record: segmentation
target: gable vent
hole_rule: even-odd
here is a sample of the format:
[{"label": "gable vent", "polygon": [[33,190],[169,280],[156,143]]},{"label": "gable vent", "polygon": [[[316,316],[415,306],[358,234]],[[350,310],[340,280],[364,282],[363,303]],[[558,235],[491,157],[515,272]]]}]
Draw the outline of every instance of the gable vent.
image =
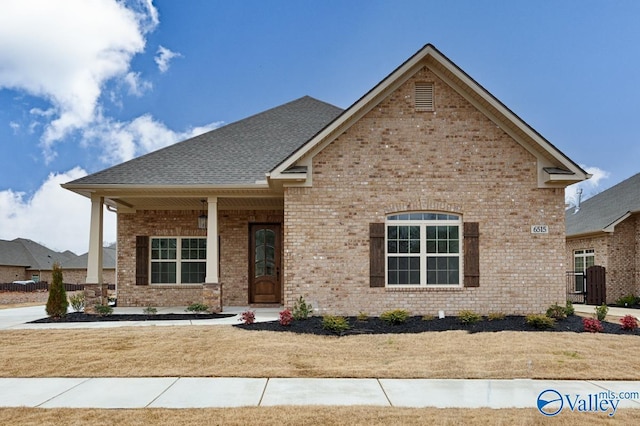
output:
[{"label": "gable vent", "polygon": [[434,104],[433,100],[434,88],[432,83],[416,83],[415,88],[415,106],[416,110],[421,111],[434,111]]}]

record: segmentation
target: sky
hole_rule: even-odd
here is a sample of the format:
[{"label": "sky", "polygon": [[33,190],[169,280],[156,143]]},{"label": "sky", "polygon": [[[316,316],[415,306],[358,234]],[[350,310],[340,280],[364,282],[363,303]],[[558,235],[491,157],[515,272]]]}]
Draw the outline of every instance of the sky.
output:
[{"label": "sky", "polygon": [[[637,73],[640,66],[640,0],[458,0],[444,1],[416,0],[227,0],[0,0],[0,239],[29,238],[55,250],[88,251],[90,200],[59,187],[64,183],[306,95],[346,109],[428,42],[438,49],[565,154],[594,176],[582,184],[584,200],[640,171],[640,86]],[[106,212],[104,232],[105,244],[116,241],[115,213]],[[575,201],[576,185],[567,189],[567,202]]]}]

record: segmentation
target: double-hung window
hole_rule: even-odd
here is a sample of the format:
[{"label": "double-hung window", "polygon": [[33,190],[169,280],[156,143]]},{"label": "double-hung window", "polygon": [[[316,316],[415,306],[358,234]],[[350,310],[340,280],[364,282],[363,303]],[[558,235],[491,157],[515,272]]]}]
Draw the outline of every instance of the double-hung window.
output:
[{"label": "double-hung window", "polygon": [[387,216],[386,225],[386,246],[387,268],[386,273],[388,286],[459,286],[461,282],[461,217],[457,215],[438,213],[404,213]]},{"label": "double-hung window", "polygon": [[206,269],[206,238],[158,237],[160,238],[151,238],[151,284],[181,284],[202,283],[205,281]]}]

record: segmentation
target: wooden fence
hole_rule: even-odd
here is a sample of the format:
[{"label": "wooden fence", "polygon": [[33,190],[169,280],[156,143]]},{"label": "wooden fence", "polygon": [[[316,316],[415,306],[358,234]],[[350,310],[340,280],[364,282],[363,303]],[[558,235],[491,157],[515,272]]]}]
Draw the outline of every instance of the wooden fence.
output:
[{"label": "wooden fence", "polygon": [[[7,283],[0,283],[0,292],[27,292],[44,291],[48,291],[48,282],[38,282],[36,283],[21,284]],[[65,291],[70,292],[84,290],[84,284],[72,284],[64,283]],[[115,284],[107,284],[109,290],[115,290]]]}]

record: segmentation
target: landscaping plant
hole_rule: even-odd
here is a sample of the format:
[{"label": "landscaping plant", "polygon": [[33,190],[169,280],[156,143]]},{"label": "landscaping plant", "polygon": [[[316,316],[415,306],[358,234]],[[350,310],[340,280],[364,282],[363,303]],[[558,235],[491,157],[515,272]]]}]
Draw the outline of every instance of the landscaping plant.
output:
[{"label": "landscaping plant", "polygon": [[85,298],[84,293],[85,292],[81,291],[69,297],[69,299],[70,303],[74,312],[81,312],[84,308],[85,302]]},{"label": "landscaping plant", "polygon": [[601,323],[598,319],[592,318],[583,318],[582,320],[584,329],[585,331],[595,333],[601,332],[603,331],[603,327]]},{"label": "landscaping plant", "polygon": [[95,304],[95,309],[96,313],[100,316],[108,316],[112,314],[113,314],[113,308],[107,304],[108,305],[97,304],[96,306]]},{"label": "landscaping plant", "polygon": [[294,304],[292,312],[293,318],[296,320],[304,320],[308,318],[312,313],[313,309],[312,305],[307,303],[301,295]]},{"label": "landscaping plant", "polygon": [[336,316],[328,315],[323,317],[322,324],[323,329],[331,331],[337,334],[341,334],[350,328],[349,324],[346,318],[341,316]]},{"label": "landscaping plant", "polygon": [[238,320],[243,322],[245,325],[249,325],[254,323],[255,321],[255,311],[248,310],[243,312],[242,312],[240,317]]},{"label": "landscaping plant", "polygon": [[567,317],[566,308],[555,303],[556,304],[552,305],[547,309],[546,314],[547,316],[556,320],[561,320],[566,318]]},{"label": "landscaping plant", "polygon": [[458,320],[463,324],[469,325],[474,324],[478,322],[482,319],[482,316],[470,310],[463,310],[458,313]]},{"label": "landscaping plant", "polygon": [[204,313],[208,311],[209,310],[209,306],[205,304],[197,303],[193,303],[187,307],[185,311],[190,312],[200,313]]},{"label": "landscaping plant", "polygon": [[527,324],[537,329],[546,329],[553,328],[555,324],[555,320],[545,315],[539,314],[532,314],[525,317],[526,324]]},{"label": "landscaping plant", "polygon": [[406,310],[400,309],[385,311],[380,315],[380,319],[391,324],[396,325],[405,323],[409,319],[409,314]]},{"label": "landscaping plant", "polygon": [[565,313],[567,317],[575,314],[575,310],[571,301],[567,301],[565,307]]},{"label": "landscaping plant", "polygon": [[60,266],[57,262],[53,264],[52,278],[52,282],[49,288],[49,293],[46,308],[46,312],[49,317],[60,318],[66,316],[69,302],[68,302],[66,293],[63,282],[63,274]]},{"label": "landscaping plant", "polygon": [[356,317],[357,321],[367,321],[368,319],[368,315],[366,312],[360,311]]},{"label": "landscaping plant", "polygon": [[290,310],[289,309],[285,309],[279,313],[279,323],[284,326],[289,326],[292,322],[294,318]]},{"label": "landscaping plant", "polygon": [[636,317],[632,315],[625,315],[624,317],[620,319],[621,327],[623,330],[627,330],[632,331],[638,328],[638,321]]},{"label": "landscaping plant", "polygon": [[490,313],[487,315],[487,319],[490,321],[499,320],[504,320],[506,317],[507,316],[503,313],[495,312],[497,313]]},{"label": "landscaping plant", "polygon": [[143,313],[146,315],[155,315],[157,314],[157,310],[155,307],[149,306],[143,309]]},{"label": "landscaping plant", "polygon": [[608,312],[609,309],[607,305],[603,303],[602,305],[595,308],[596,316],[599,321],[604,321]]},{"label": "landscaping plant", "polygon": [[616,300],[615,304],[619,306],[632,306],[638,304],[638,298],[635,296],[631,294],[624,296]]}]

